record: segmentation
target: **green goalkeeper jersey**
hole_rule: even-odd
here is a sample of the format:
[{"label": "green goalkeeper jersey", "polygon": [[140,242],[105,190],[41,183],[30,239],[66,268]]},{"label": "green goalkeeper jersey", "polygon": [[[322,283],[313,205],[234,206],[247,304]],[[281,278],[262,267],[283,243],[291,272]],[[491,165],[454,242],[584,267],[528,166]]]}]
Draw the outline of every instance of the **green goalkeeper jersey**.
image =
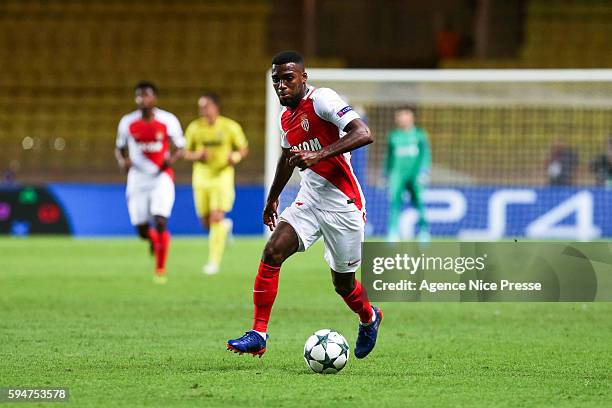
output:
[{"label": "green goalkeeper jersey", "polygon": [[431,155],[427,133],[418,127],[414,127],[408,130],[396,128],[389,133],[388,138],[388,145],[385,170],[387,175],[391,176],[392,174],[401,175],[406,179],[415,179],[422,170],[429,170],[431,165]]}]

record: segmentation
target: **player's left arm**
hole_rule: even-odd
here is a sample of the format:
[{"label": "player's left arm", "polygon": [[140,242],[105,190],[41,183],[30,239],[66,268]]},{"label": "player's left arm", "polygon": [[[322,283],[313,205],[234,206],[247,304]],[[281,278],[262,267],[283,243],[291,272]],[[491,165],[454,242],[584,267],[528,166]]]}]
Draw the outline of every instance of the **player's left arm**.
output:
[{"label": "player's left arm", "polygon": [[335,142],[317,151],[295,151],[290,160],[290,164],[298,167],[303,170],[312,166],[323,160],[340,155],[344,153],[352,151],[366,145],[373,143],[373,139],[369,127],[359,118],[354,119],[343,129],[346,135]]},{"label": "player's left arm", "polygon": [[229,165],[233,166],[237,164],[243,160],[248,154],[248,142],[243,130],[241,126],[237,123],[235,123],[235,128],[233,133],[232,144],[232,150],[228,159]]},{"label": "player's left arm", "polygon": [[428,135],[423,129],[419,129],[419,169],[418,180],[421,184],[425,186],[429,184],[430,179],[431,165],[432,161]]},{"label": "player's left arm", "polygon": [[394,165],[394,155],[393,132],[389,132],[387,135],[387,146],[385,158],[383,165],[382,172],[384,178],[389,176]]},{"label": "player's left arm", "polygon": [[316,164],[320,161],[346,153],[374,142],[369,128],[359,116],[337,93],[330,89],[322,88],[317,90],[313,97],[315,113],[323,119],[335,125],[346,134],[343,137],[317,151],[305,151],[301,150],[295,151],[293,156],[290,160],[290,164],[298,167],[303,170]]},{"label": "player's left arm", "polygon": [[291,165],[296,166],[303,170],[312,166],[323,160],[340,155],[344,153],[349,152],[366,145],[373,143],[373,139],[369,128],[359,117],[350,121],[343,130],[347,133],[344,137],[340,138],[335,142],[317,151],[295,151],[289,162]]},{"label": "player's left arm", "polygon": [[186,142],[183,133],[180,123],[176,117],[172,116],[167,125],[167,132],[172,146],[170,155],[164,162],[163,168],[167,168],[172,166],[179,159],[184,156]]},{"label": "player's left arm", "polygon": [[249,151],[248,147],[244,147],[236,150],[233,150],[230,154],[229,160],[229,164],[233,166],[241,162],[248,155]]},{"label": "player's left arm", "polygon": [[182,147],[177,147],[177,146],[173,144],[174,147],[170,156],[167,160],[167,162],[168,166],[172,166],[176,161],[183,157],[184,153],[184,148]]}]

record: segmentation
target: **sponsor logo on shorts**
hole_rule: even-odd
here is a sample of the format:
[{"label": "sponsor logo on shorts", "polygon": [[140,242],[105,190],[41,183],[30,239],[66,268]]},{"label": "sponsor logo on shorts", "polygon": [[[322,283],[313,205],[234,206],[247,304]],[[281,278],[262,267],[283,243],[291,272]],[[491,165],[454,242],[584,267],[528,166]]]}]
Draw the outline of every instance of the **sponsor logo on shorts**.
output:
[{"label": "sponsor logo on shorts", "polygon": [[351,267],[349,266],[353,266],[357,264],[362,260],[360,259],[357,260],[348,262],[347,265],[347,266]]}]

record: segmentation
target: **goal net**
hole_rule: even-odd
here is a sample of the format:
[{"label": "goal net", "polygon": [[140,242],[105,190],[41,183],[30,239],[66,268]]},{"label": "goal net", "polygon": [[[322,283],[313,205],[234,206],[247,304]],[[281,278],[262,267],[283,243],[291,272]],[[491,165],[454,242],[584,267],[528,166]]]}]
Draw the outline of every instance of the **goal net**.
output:
[{"label": "goal net", "polygon": [[[606,166],[612,159],[612,70],[383,70],[309,69],[309,85],[333,88],[366,119],[375,139],[374,144],[353,152],[352,164],[363,188],[367,207],[367,233],[371,236],[384,236],[387,231],[389,202],[386,179],[383,170],[387,148],[387,135],[394,127],[394,112],[400,107],[409,106],[416,108],[416,125],[428,133],[432,158],[430,184],[424,195],[426,216],[432,236],[470,240],[494,240],[515,237],[535,239],[564,239],[589,240],[612,236],[612,170]],[[280,152],[278,123],[279,105],[268,77],[266,143],[266,194],[269,189]],[[417,215],[407,195],[400,219],[400,232],[403,239],[412,239],[416,230]],[[299,176],[297,170],[281,196],[281,210],[292,202],[299,188]]]}]

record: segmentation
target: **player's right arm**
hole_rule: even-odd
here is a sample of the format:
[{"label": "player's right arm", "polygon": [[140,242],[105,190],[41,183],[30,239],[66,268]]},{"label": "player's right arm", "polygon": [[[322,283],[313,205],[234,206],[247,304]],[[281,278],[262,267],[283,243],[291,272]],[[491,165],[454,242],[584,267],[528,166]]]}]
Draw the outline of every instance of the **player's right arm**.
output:
[{"label": "player's right arm", "polygon": [[129,155],[128,149],[129,127],[128,121],[126,117],[123,117],[119,123],[118,128],[116,142],[116,147],[114,152],[118,165],[123,171],[127,173],[132,165]]},{"label": "player's right arm", "polygon": [[132,165],[129,156],[127,147],[124,147],[120,148],[116,148],[115,151],[115,157],[117,161],[119,168],[123,170],[123,171],[127,173]]},{"label": "player's right arm", "polygon": [[182,157],[187,160],[190,161],[201,161],[205,162],[208,156],[207,152],[204,148],[203,150],[195,151],[185,150]]},{"label": "player's right arm", "polygon": [[185,132],[186,146],[182,157],[187,160],[192,162],[199,161],[206,161],[208,155],[206,149],[197,150],[197,146],[195,138],[195,127],[197,126],[195,122],[192,122],[187,128]]},{"label": "player's right arm", "polygon": [[292,175],[295,166],[290,164],[290,159],[292,155],[291,150],[288,148],[282,147],[282,153],[278,161],[275,174],[263,212],[263,222],[272,232],[276,226],[276,221],[278,216],[277,212],[280,194],[288,182]]}]

